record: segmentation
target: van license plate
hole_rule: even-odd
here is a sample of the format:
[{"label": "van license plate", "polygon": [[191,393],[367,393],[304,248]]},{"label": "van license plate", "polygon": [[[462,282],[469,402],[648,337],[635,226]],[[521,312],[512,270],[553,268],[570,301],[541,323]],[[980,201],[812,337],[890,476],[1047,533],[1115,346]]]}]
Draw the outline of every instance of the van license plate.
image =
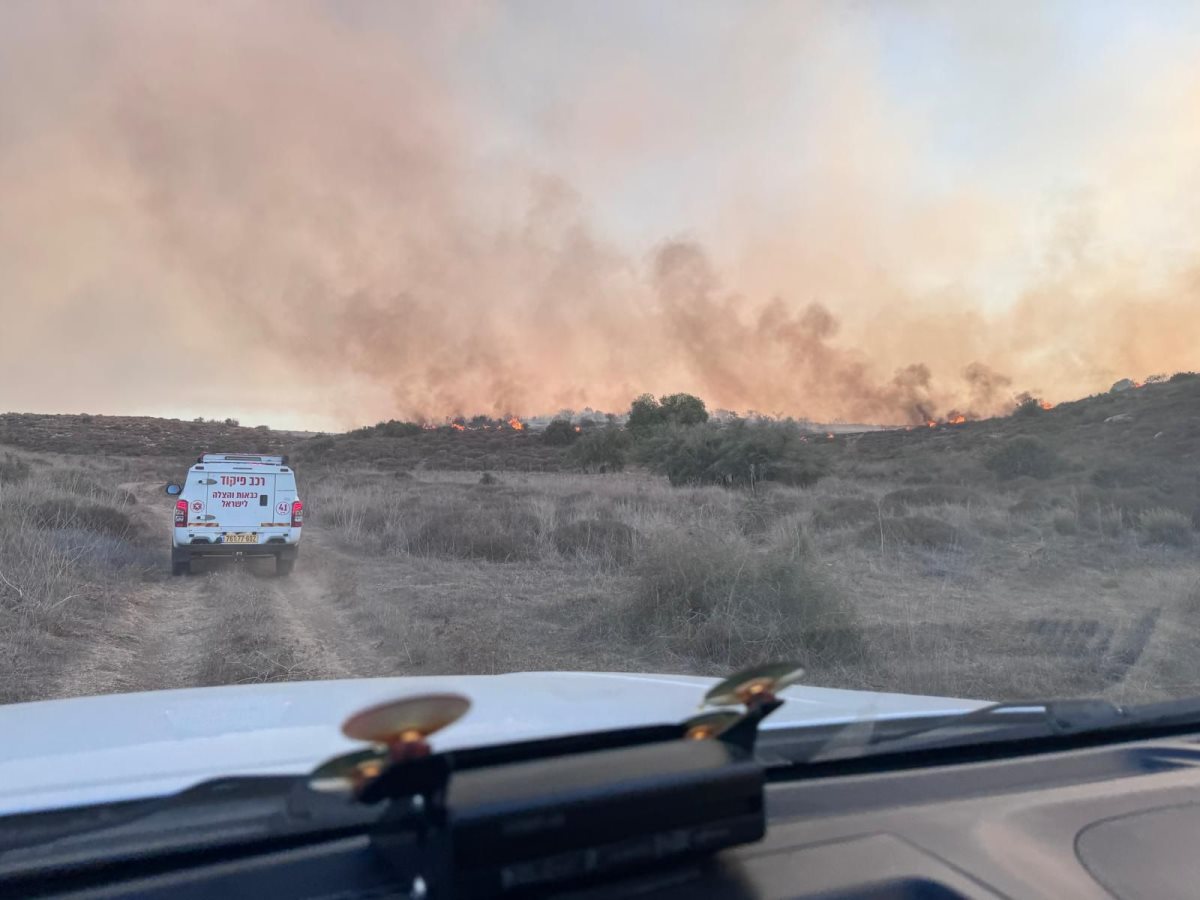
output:
[{"label": "van license plate", "polygon": [[227,534],[224,538],[224,543],[243,544],[257,544],[257,535],[253,533],[239,533],[237,534]]}]

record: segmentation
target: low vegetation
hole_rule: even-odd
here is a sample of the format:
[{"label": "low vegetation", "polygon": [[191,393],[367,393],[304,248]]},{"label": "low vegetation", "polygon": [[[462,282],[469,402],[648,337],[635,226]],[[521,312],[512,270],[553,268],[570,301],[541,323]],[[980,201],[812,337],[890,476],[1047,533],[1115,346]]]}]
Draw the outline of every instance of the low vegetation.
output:
[{"label": "low vegetation", "polygon": [[986,457],[984,463],[986,467],[1002,479],[1011,479],[1024,476],[1042,479],[1048,478],[1063,468],[1063,462],[1057,453],[1043,442],[1033,437],[1019,436],[1011,439]]},{"label": "low vegetation", "polygon": [[129,513],[134,500],[127,490],[105,486],[110,479],[97,477],[98,471],[59,466],[9,453],[4,456],[0,487],[0,702],[25,698],[36,691],[39,678],[69,662],[81,639],[86,639],[126,585],[154,575],[160,568],[160,556],[149,548],[162,546],[162,535],[145,535]]},{"label": "low vegetation", "polygon": [[[636,424],[567,421],[542,435],[483,417],[436,428],[390,421],[351,434],[295,438],[222,424],[81,417],[0,416],[0,692],[8,700],[101,689],[370,674],[476,672],[553,668],[721,673],[755,660],[785,656],[803,659],[812,684],[987,698],[1096,694],[1125,702],[1200,692],[1200,671],[1191,649],[1200,620],[1199,489],[1193,453],[1200,444],[1200,378],[1184,377],[992,420],[849,435],[812,434],[794,423],[716,420],[688,395],[641,399]],[[214,434],[292,452],[308,506],[306,544],[294,577],[284,584],[238,570],[185,580],[167,577],[164,536],[169,505],[153,482],[178,474]],[[116,451],[80,454],[81,439]]]},{"label": "low vegetation", "polygon": [[614,609],[612,617],[623,640],[662,650],[689,668],[717,666],[727,670],[772,658],[794,658],[814,667],[858,656],[861,636],[850,605],[802,554],[798,556],[788,547],[768,547],[756,552],[741,535],[710,531],[669,531],[656,536],[646,548],[637,565],[637,582],[631,597]]}]

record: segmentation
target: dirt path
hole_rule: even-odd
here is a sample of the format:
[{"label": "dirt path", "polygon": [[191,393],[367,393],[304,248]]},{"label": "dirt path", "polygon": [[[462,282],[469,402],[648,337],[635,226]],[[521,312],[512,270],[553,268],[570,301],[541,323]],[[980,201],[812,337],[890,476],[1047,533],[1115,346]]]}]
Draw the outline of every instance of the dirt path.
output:
[{"label": "dirt path", "polygon": [[[570,637],[578,625],[579,610],[556,599],[578,595],[595,577],[554,571],[532,582],[523,569],[384,555],[358,556],[338,545],[333,536],[309,524],[295,569],[289,577],[276,577],[271,560],[213,564],[190,576],[171,577],[167,547],[171,510],[157,483],[124,484],[139,500],[131,509],[144,530],[161,548],[161,564],[121,585],[94,630],[80,639],[80,649],[37,698],[45,698],[258,682],[454,672],[494,672],[576,664]],[[549,658],[545,648],[563,647],[560,657]],[[594,667],[612,666],[603,656]]]},{"label": "dirt path", "polygon": [[[165,546],[161,572],[151,572],[120,598],[82,654],[62,673],[46,696],[57,697],[260,681],[347,677],[381,673],[379,664],[370,660],[357,633],[361,626],[351,620],[344,607],[332,602],[337,574],[347,564],[336,550],[325,546],[319,534],[305,535],[300,561],[291,577],[276,578],[271,561],[212,565],[191,576],[171,577]],[[157,484],[135,483],[122,486],[138,496],[137,512],[149,534],[169,534],[171,506],[164,503]]]}]

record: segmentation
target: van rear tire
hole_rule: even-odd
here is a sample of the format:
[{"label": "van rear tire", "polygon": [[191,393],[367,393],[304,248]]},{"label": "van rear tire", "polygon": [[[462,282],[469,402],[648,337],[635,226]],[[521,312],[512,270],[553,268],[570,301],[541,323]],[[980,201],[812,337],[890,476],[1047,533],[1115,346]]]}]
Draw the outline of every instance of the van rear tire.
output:
[{"label": "van rear tire", "polygon": [[172,564],[172,576],[181,576],[187,574],[191,574],[192,569],[190,561],[174,561]]},{"label": "van rear tire", "polygon": [[295,559],[286,559],[282,557],[276,557],[276,575],[281,577],[290,575],[293,569],[295,563]]}]

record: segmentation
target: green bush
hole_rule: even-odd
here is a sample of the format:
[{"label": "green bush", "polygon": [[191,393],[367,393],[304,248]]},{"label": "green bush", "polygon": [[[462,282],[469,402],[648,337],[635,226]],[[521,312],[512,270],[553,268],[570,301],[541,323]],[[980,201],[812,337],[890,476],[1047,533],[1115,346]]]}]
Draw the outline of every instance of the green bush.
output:
[{"label": "green bush", "polygon": [[1013,412],[1013,416],[1028,417],[1038,416],[1044,412],[1040,398],[1026,392],[1021,394],[1017,398],[1017,405]]},{"label": "green bush", "polygon": [[585,432],[572,446],[570,452],[570,460],[572,464],[586,471],[595,472],[619,472],[625,467],[631,442],[628,433],[613,425]]},{"label": "green bush", "polygon": [[326,436],[319,436],[308,439],[300,448],[303,454],[322,455],[334,449],[336,445],[335,441],[332,437]]},{"label": "green bush", "polygon": [[665,418],[661,406],[656,398],[650,394],[642,394],[632,402],[626,425],[632,431],[636,432],[655,428],[665,423]]},{"label": "green bush", "polygon": [[641,440],[637,447],[638,458],[652,469],[666,476],[674,486],[711,484],[743,486],[762,481],[773,481],[802,486],[811,485],[825,474],[825,469],[795,429],[785,425],[763,424],[752,425],[740,420],[730,424],[662,428]]},{"label": "green bush", "polygon": [[1183,548],[1191,547],[1193,540],[1193,534],[1189,517],[1178,511],[1166,508],[1153,508],[1142,513],[1139,520],[1140,527],[1148,539],[1154,543]]},{"label": "green bush", "polygon": [[659,401],[664,419],[669,424],[684,426],[703,424],[709,417],[705,404],[700,398],[686,393],[679,393],[663,396]]},{"label": "green bush", "polygon": [[542,435],[543,442],[552,446],[566,446],[572,444],[581,435],[569,419],[554,419],[547,426]]},{"label": "green bush", "polygon": [[1002,446],[986,457],[984,465],[1001,479],[1009,479],[1021,476],[1028,476],[1041,479],[1048,478],[1063,468],[1064,463],[1057,453],[1038,439],[1027,436],[1017,436],[1009,440]]},{"label": "green bush", "polygon": [[660,401],[650,394],[642,394],[632,402],[627,421],[627,427],[634,432],[652,429],[664,425],[689,426],[703,424],[709,417],[704,401],[694,395],[680,393],[662,396]]},{"label": "green bush", "polygon": [[424,430],[421,425],[412,422],[393,420],[378,423],[370,429],[362,429],[362,431],[371,432],[381,437],[398,438],[421,434]]}]

